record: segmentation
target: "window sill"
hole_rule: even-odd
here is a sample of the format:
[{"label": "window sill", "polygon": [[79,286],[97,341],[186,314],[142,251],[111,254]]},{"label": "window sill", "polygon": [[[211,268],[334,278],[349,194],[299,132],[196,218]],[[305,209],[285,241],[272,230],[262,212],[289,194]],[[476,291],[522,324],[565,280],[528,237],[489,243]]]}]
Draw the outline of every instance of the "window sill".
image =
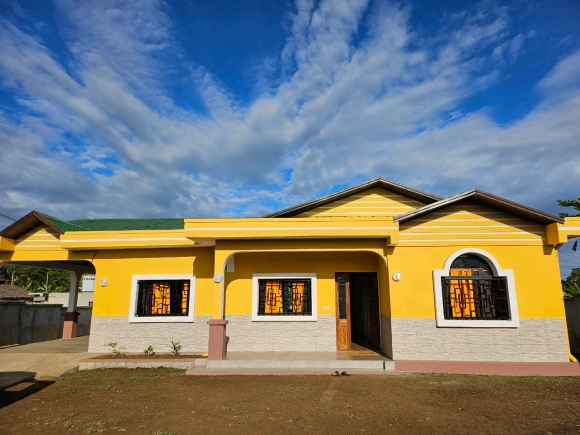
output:
[{"label": "window sill", "polygon": [[507,320],[455,320],[441,319],[437,318],[436,321],[437,327],[447,327],[454,328],[452,327],[471,328],[517,328],[520,326],[519,319]]},{"label": "window sill", "polygon": [[266,316],[252,315],[252,321],[255,322],[317,322],[317,315],[307,316]]},{"label": "window sill", "polygon": [[129,323],[194,323],[194,316],[175,316],[145,317],[129,316]]}]

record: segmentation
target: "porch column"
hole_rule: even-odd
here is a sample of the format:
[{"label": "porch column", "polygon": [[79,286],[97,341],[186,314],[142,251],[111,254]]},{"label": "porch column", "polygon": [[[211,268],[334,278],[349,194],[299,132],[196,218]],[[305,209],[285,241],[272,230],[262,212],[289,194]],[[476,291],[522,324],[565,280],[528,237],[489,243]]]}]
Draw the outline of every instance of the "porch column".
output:
[{"label": "porch column", "polygon": [[79,312],[77,312],[78,294],[78,290],[80,279],[83,275],[76,271],[69,271],[70,277],[70,290],[67,310],[64,315],[63,335],[63,339],[75,338],[77,336],[77,332]]},{"label": "porch column", "polygon": [[217,244],[214,250],[214,272],[213,295],[213,300],[212,319],[207,322],[209,326],[208,355],[208,359],[213,360],[221,360],[225,358],[226,350],[226,326],[228,321],[224,319],[224,304],[225,270],[226,262],[232,251],[226,250],[219,250]]}]

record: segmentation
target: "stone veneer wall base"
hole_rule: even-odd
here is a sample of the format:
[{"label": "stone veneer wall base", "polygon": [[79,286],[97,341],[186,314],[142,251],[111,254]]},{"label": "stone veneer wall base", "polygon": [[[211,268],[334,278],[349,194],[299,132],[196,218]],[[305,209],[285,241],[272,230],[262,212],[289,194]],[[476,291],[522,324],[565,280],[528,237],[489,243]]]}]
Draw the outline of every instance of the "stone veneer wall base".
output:
[{"label": "stone veneer wall base", "polygon": [[336,351],[336,319],[334,315],[318,315],[318,321],[281,321],[253,322],[251,316],[237,315],[225,315],[229,323],[226,329],[226,341],[227,351],[298,351],[302,352],[325,351]]},{"label": "stone veneer wall base", "polygon": [[435,318],[392,318],[381,316],[383,350],[386,355],[395,360],[454,361],[538,362],[568,362],[568,348],[565,324],[563,318],[520,318],[520,328],[459,328],[453,327],[437,328]]},{"label": "stone veneer wall base", "polygon": [[132,353],[142,351],[150,345],[158,352],[169,352],[172,340],[181,343],[181,352],[186,353],[192,352],[203,353],[207,352],[209,328],[207,322],[212,316],[196,316],[194,323],[128,323],[128,317],[111,317],[93,316],[92,321],[89,342],[89,353],[111,353],[111,348],[107,343],[116,342],[119,348],[124,348],[123,351]]},{"label": "stone veneer wall base", "polygon": [[[128,323],[128,317],[93,317],[89,342],[89,353],[107,353],[111,351],[110,342],[116,342],[118,347],[123,347],[125,352],[141,352],[150,345],[158,352],[168,352],[171,340],[180,342],[183,352],[207,352],[209,328],[206,322],[212,316],[196,316],[194,323]],[[319,315],[316,322],[252,322],[251,316],[225,316],[229,323],[226,328],[227,351],[336,351],[336,323],[334,315]]]}]

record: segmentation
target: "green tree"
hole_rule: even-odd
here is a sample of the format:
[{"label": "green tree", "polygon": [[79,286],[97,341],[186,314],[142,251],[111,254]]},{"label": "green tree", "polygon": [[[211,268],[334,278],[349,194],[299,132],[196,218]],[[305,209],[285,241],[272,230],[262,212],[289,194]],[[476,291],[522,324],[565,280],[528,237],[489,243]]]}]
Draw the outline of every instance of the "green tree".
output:
[{"label": "green tree", "polygon": [[573,268],[569,276],[564,280],[562,280],[562,286],[564,292],[570,295],[580,295],[580,268]]},{"label": "green tree", "polygon": [[33,267],[14,264],[5,264],[0,267],[0,283],[14,284],[30,292],[65,292],[69,291],[70,276],[67,271]]},{"label": "green tree", "polygon": [[[568,213],[559,213],[559,216],[563,218],[568,217],[580,217],[580,196],[575,200],[571,199],[564,200],[560,199],[556,201],[560,206],[567,207],[571,207],[575,209],[579,212],[578,214],[572,215]],[[576,240],[572,248],[573,252],[577,250],[578,240]],[[575,284],[580,286],[580,283]]]},{"label": "green tree", "polygon": [[16,277],[17,266],[12,264],[6,264],[0,267],[0,283],[13,284],[14,281]]},{"label": "green tree", "polygon": [[578,213],[579,214],[570,215],[572,214],[566,213],[559,213],[560,218],[561,217],[580,217],[580,197],[579,195],[577,199],[567,199],[565,200],[561,199],[557,200],[557,202],[560,206],[567,207],[571,207],[575,209]]}]

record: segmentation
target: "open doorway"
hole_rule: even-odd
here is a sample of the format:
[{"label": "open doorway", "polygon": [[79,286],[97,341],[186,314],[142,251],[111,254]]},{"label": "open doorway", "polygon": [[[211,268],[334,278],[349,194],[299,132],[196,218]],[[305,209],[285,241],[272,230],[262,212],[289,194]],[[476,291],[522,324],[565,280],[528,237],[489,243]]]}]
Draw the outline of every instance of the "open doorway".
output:
[{"label": "open doorway", "polygon": [[377,272],[359,272],[355,273],[336,273],[337,325],[337,349],[342,350],[361,348],[376,350],[380,349],[380,319]]}]

